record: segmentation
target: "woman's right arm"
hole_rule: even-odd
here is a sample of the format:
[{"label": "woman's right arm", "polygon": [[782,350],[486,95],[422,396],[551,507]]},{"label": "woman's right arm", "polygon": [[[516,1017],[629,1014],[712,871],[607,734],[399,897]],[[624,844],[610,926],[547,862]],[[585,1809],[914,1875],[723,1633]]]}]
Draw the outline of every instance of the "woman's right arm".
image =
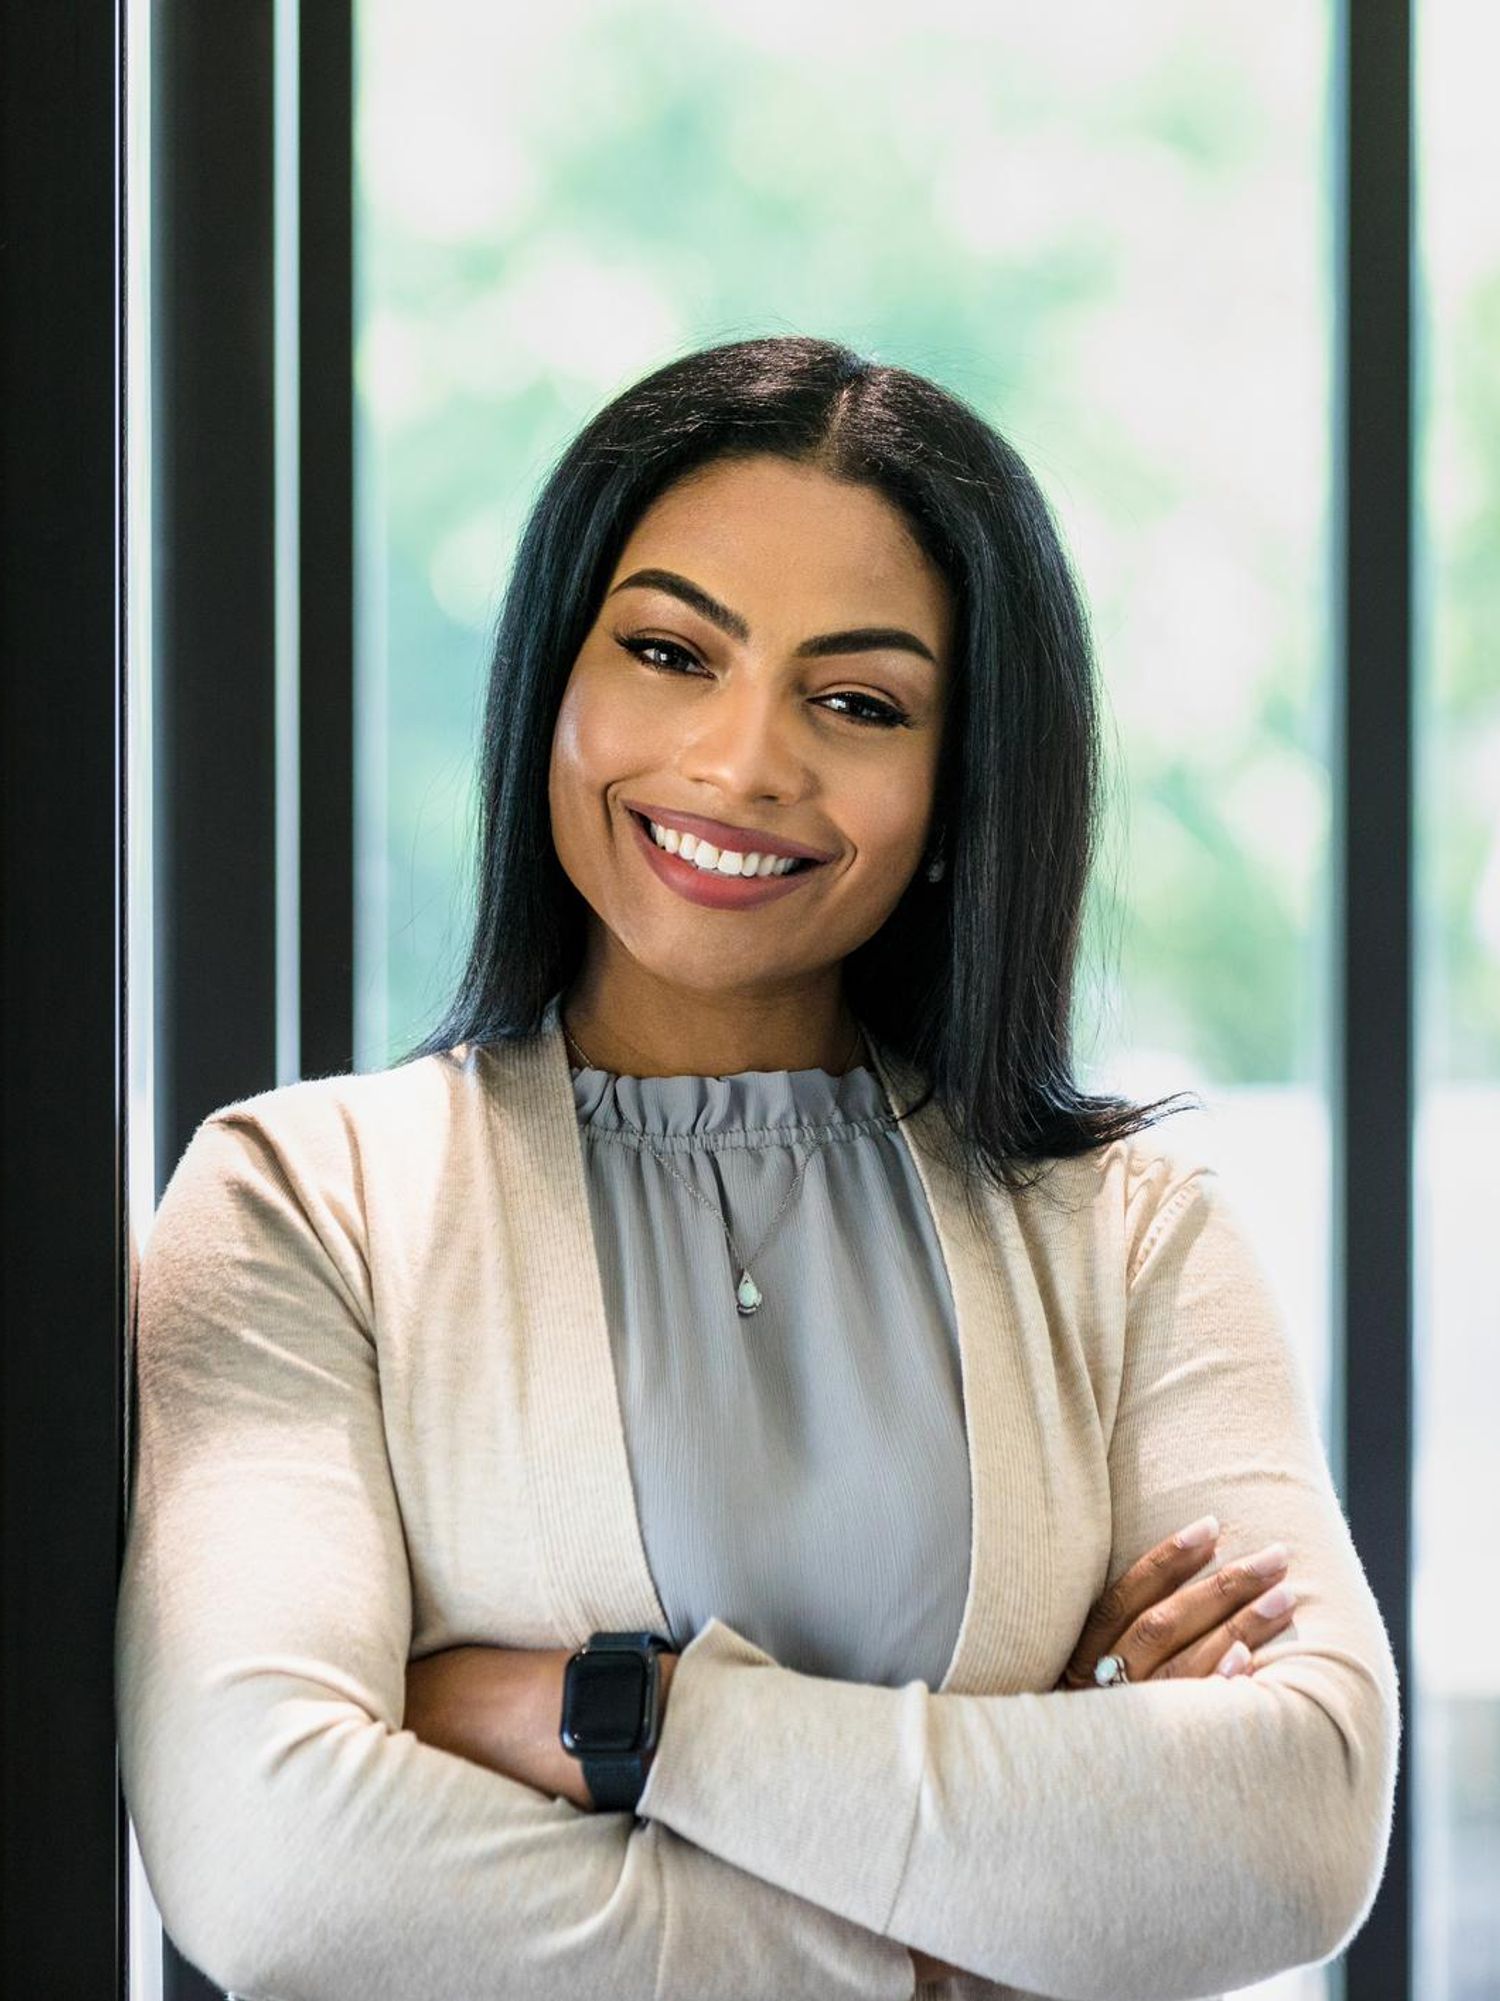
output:
[{"label": "woman's right arm", "polygon": [[412,1611],[402,1522],[386,1456],[378,1373],[358,1246],[331,1214],[313,1210],[253,1114],[224,1112],[201,1124],[162,1197],[138,1276],[138,1465],[116,1624],[116,1690],[122,1778],[147,1874],[169,1936],[202,1971],[249,2001],[434,2001],[607,1992],[629,2001],[911,1996],[913,1968],[905,1947],[725,1863],[662,1826],[620,1814],[590,1814],[423,1742],[401,1726]]}]

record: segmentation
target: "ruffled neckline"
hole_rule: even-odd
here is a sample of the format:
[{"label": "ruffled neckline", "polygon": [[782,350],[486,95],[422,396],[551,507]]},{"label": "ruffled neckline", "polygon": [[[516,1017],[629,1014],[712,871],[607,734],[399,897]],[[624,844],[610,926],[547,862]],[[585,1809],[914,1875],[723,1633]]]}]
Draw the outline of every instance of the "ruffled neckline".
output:
[{"label": "ruffled neckline", "polygon": [[[581,1123],[600,1131],[629,1131],[632,1127],[656,1137],[691,1139],[717,1134],[781,1134],[811,1128],[843,1127],[857,1131],[889,1122],[891,1114],[878,1073],[863,1063],[840,1075],[821,1068],[746,1071],[723,1076],[688,1074],[658,1077],[635,1077],[575,1064],[569,1051],[575,1109]],[[554,1023],[560,1012],[555,998],[547,1012]]]},{"label": "ruffled neckline", "polygon": [[865,1065],[838,1076],[822,1069],[743,1072],[721,1077],[691,1075],[635,1078],[592,1068],[572,1068],[575,1109],[582,1122],[598,1130],[638,1130],[659,1137],[697,1138],[731,1132],[749,1135],[831,1127],[860,1130],[889,1116],[879,1077]]}]

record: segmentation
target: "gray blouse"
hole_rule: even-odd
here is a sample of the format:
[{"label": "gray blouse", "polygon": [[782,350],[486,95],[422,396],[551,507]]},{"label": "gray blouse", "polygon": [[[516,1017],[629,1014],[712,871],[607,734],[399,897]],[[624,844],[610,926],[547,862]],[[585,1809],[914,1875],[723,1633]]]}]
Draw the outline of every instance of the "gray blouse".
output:
[{"label": "gray blouse", "polygon": [[[892,1687],[920,1678],[936,1689],[956,1644],[970,1568],[970,1481],[955,1320],[948,1278],[924,1191],[876,1072],[862,1065],[840,1076],[821,1069],[639,1078],[572,1066],[573,1088],[629,1461],[647,1560],[679,1651],[713,1614],[798,1671]],[[721,1207],[764,1301],[750,1318],[736,1310],[738,1268],[717,1209]],[[809,1166],[773,1229],[771,1225],[802,1162]],[[639,1127],[675,1173],[641,1143]]]}]

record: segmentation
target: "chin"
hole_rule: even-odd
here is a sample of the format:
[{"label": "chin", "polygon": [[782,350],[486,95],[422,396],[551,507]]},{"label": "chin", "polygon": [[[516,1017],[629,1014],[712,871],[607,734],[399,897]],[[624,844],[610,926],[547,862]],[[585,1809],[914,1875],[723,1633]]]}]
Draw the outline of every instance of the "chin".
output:
[{"label": "chin", "polygon": [[709,998],[735,990],[751,992],[769,982],[801,980],[827,970],[829,956],[825,939],[812,940],[799,928],[772,929],[776,920],[774,906],[757,915],[772,921],[753,931],[728,913],[706,910],[683,921],[643,922],[639,917],[614,936],[636,963],[664,984]]},{"label": "chin", "polygon": [[712,947],[702,951],[665,949],[632,953],[632,957],[661,984],[709,1002],[719,1002],[736,994],[749,995],[768,986],[801,980],[828,970],[824,964],[808,965],[799,960],[794,963],[759,949],[753,954]]}]

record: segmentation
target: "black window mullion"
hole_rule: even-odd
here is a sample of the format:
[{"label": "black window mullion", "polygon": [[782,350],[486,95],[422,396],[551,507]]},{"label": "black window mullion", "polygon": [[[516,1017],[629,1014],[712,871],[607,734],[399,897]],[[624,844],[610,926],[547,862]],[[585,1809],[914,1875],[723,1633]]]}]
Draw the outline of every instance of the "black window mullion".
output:
[{"label": "black window mullion", "polygon": [[276,1084],[276,829],[273,160],[273,8],[269,0],[224,9],[162,0],[154,15],[153,179],[154,353],[154,770],[157,1021],[156,1065],[158,1180],[162,1185],[202,1117],[221,1104]]},{"label": "black window mullion", "polygon": [[[153,377],[153,810],[157,1019],[155,1046],[157,1181],[159,1193],[201,1118],[220,1105],[277,1084],[274,163],[274,8],[271,0],[205,8],[194,0],[157,0],[153,15],[152,143]],[[164,2001],[211,2001],[221,1990],[182,1955],[167,1936],[163,1967]]]},{"label": "black window mullion", "polygon": [[1412,21],[1409,0],[1343,0],[1338,13],[1340,204],[1335,500],[1341,561],[1336,587],[1336,993],[1334,1104],[1335,1221],[1343,1492],[1352,1532],[1390,1633],[1406,1714],[1394,1825],[1386,1873],[1373,1910],[1346,1955],[1347,1993],[1361,2001],[1410,2001],[1412,1990],[1412,1764],[1410,1646],[1413,1298],[1413,652],[1412,573],[1414,476],[1411,396],[1413,117]]},{"label": "black window mullion", "polygon": [[125,153],[123,30],[113,0],[5,0],[0,12],[0,968],[5,1020],[0,1059],[4,1130],[0,1207],[0,1782],[4,1832],[0,1879],[0,1989],[10,1996],[124,1995],[127,1834],[116,1775],[112,1639],[124,1516],[125,1326],[129,1287],[125,1173],[124,903],[125,651],[123,248]]},{"label": "black window mullion", "polygon": [[299,32],[299,197],[300,771],[300,1065],[303,1076],[325,1075],[354,1067],[354,677],[353,10],[348,0],[328,0],[326,5],[302,8]]}]

